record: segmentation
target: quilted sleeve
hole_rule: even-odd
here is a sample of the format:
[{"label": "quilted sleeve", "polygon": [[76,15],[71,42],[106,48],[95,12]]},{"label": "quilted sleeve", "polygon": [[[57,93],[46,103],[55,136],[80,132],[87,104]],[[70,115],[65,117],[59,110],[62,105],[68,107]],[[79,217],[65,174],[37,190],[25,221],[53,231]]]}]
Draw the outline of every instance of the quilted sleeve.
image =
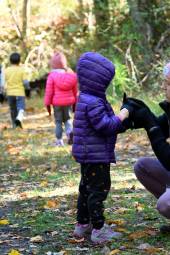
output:
[{"label": "quilted sleeve", "polygon": [[118,133],[120,129],[121,125],[121,123],[120,119],[116,116],[115,115],[109,116],[105,108],[105,106],[102,100],[99,100],[95,102],[90,104],[87,108],[87,112],[88,118],[94,129],[98,131],[107,136],[113,135],[113,133]]},{"label": "quilted sleeve", "polygon": [[49,75],[47,79],[45,91],[44,104],[47,106],[52,104],[52,100],[54,92],[54,83],[52,77]]}]

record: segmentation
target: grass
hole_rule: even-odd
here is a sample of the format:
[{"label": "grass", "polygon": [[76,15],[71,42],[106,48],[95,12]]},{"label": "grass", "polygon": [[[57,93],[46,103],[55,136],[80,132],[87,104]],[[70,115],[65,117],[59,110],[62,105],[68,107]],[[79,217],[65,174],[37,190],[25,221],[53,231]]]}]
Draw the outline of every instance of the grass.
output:
[{"label": "grass", "polygon": [[[45,255],[49,252],[55,252],[59,254],[75,255],[76,254],[120,254],[124,255],[145,254],[153,254],[168,255],[170,248],[169,237],[159,234],[159,226],[167,221],[159,215],[155,208],[156,201],[137,181],[133,172],[133,164],[140,155],[150,155],[151,149],[147,140],[144,132],[139,131],[130,131],[120,136],[116,147],[118,161],[117,166],[111,166],[112,189],[105,204],[105,211],[106,221],[110,224],[116,224],[115,228],[123,233],[123,237],[104,246],[93,246],[88,239],[84,241],[80,242],[72,238],[71,234],[76,220],[76,204],[79,179],[79,166],[74,160],[71,155],[71,149],[68,145],[63,148],[57,148],[51,145],[54,139],[54,122],[47,117],[39,99],[26,102],[28,108],[33,107],[27,114],[23,130],[12,130],[9,125],[9,115],[5,105],[1,108],[4,116],[1,126],[0,161],[0,172],[1,184],[0,191],[1,219],[8,219],[9,225],[0,225],[1,244],[0,253],[4,255],[8,254],[12,248],[18,250],[21,254],[26,255],[36,254],[39,255]],[[147,249],[139,249],[140,245],[148,243],[153,247]],[[39,235],[42,239],[36,242],[31,239]]]}]

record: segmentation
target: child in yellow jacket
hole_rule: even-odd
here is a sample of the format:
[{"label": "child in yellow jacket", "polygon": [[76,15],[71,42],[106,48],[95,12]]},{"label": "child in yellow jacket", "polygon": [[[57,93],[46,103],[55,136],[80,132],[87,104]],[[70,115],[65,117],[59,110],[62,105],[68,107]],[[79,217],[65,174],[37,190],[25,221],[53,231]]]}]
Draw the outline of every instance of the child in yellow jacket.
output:
[{"label": "child in yellow jacket", "polygon": [[6,69],[5,72],[6,91],[7,93],[11,116],[12,124],[13,128],[17,127],[18,126],[22,128],[22,123],[24,115],[25,107],[25,87],[29,88],[29,83],[27,79],[26,78],[26,71],[24,67],[20,65],[20,54],[18,53],[12,53],[10,56],[10,60],[11,66]]}]

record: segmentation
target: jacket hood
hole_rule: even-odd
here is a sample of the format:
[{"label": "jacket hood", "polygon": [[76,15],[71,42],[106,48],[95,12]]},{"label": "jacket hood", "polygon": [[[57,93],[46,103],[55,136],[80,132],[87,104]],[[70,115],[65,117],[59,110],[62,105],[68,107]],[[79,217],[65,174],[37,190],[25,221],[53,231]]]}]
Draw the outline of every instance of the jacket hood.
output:
[{"label": "jacket hood", "polygon": [[50,74],[50,75],[55,81],[55,86],[59,88],[60,90],[64,91],[73,90],[71,89],[75,86],[76,80],[76,75],[73,73],[59,72],[55,70],[53,70]]},{"label": "jacket hood", "polygon": [[103,97],[108,86],[113,78],[115,74],[115,67],[112,62],[100,54],[95,52],[85,52],[87,53],[82,54],[77,64],[77,73],[79,84],[79,88],[81,92],[85,92],[94,95]]},{"label": "jacket hood", "polygon": [[68,67],[67,66],[67,60],[65,56],[62,52],[58,52],[54,54],[50,60],[50,65],[52,69],[60,68],[60,69]]}]

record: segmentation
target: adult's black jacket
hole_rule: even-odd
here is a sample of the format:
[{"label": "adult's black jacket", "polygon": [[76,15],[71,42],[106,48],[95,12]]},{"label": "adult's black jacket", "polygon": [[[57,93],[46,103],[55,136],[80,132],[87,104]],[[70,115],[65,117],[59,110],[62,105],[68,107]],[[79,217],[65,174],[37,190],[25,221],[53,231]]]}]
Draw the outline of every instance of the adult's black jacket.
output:
[{"label": "adult's black jacket", "polygon": [[165,101],[161,103],[160,104],[160,105],[165,112],[164,114],[158,117],[156,122],[157,122],[156,126],[149,131],[148,132],[148,136],[151,143],[152,148],[155,154],[158,159],[166,169],[168,171],[170,171],[170,145],[167,140],[168,137],[170,137],[170,128],[169,124],[170,116],[170,103],[169,103]]}]

